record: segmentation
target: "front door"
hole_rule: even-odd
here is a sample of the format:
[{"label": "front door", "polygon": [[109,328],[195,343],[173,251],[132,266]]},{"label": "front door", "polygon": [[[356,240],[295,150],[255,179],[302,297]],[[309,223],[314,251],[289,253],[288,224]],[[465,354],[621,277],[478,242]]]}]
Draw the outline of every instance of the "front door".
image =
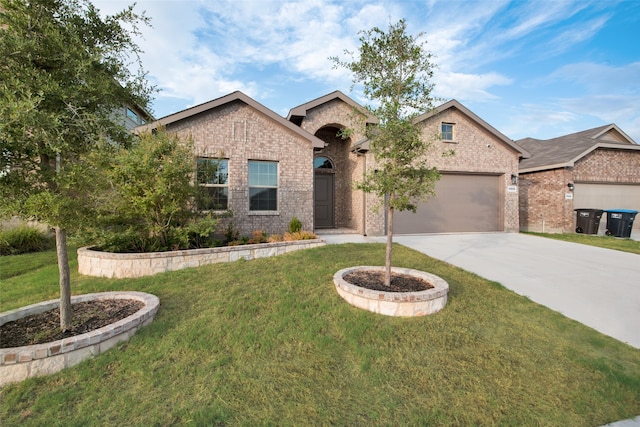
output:
[{"label": "front door", "polygon": [[315,227],[318,228],[322,228],[335,227],[334,216],[334,175],[329,173],[315,173],[314,205]]}]

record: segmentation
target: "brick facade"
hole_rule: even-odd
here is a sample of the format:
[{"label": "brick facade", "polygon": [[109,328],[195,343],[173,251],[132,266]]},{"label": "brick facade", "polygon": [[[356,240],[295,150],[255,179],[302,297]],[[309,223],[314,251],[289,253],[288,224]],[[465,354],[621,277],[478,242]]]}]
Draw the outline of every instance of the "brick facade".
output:
[{"label": "brick facade", "polygon": [[568,232],[573,229],[573,199],[567,199],[566,194],[570,194],[567,184],[572,182],[572,171],[568,168],[560,168],[540,172],[521,174],[519,178],[520,204],[520,227],[522,231],[557,233]]},{"label": "brick facade", "polygon": [[[231,220],[235,228],[243,235],[250,235],[253,231],[262,230],[268,233],[282,233],[287,230],[290,221],[294,215],[302,222],[304,230],[313,230],[313,150],[308,139],[295,133],[243,102],[235,101],[176,122],[167,127],[168,131],[175,133],[184,139],[193,139],[196,156],[228,159],[229,177],[229,208],[233,214]],[[278,162],[278,210],[273,212],[249,212],[248,175],[248,160],[261,160]]]},{"label": "brick facade", "polygon": [[[335,197],[336,227],[352,228],[363,234],[370,235],[384,235],[386,230],[385,215],[379,199],[374,194],[365,194],[353,189],[353,183],[361,179],[365,170],[375,169],[375,160],[372,154],[358,155],[349,151],[354,142],[365,138],[363,115],[359,115],[355,109],[340,99],[335,99],[310,109],[302,122],[301,127],[328,143],[326,148],[316,152],[315,156],[323,156],[332,160],[336,166]],[[433,141],[430,152],[430,164],[445,172],[488,174],[501,177],[504,188],[500,192],[504,207],[501,213],[504,231],[519,231],[518,191],[509,192],[505,189],[511,185],[511,175],[517,175],[519,153],[507,145],[490,132],[456,108],[449,108],[436,115],[430,117],[421,123],[424,139]],[[455,143],[446,143],[439,140],[441,122],[455,123]],[[349,128],[353,132],[346,141],[336,137],[337,129]],[[451,149],[455,150],[455,155],[447,157],[442,154]]]},{"label": "brick facade", "polygon": [[632,183],[636,184],[640,183],[640,153],[634,152],[600,148],[590,153],[575,163],[573,170],[573,181],[578,182],[611,183]]},{"label": "brick facade", "polygon": [[575,229],[575,216],[573,199],[567,198],[566,194],[571,194],[567,184],[604,183],[635,184],[640,183],[640,152],[601,148],[598,148],[575,162],[574,167],[568,167],[521,174],[519,179],[520,187],[520,223],[522,231],[528,231],[554,233],[572,233]]},{"label": "brick facade", "polygon": [[[192,138],[196,156],[228,159],[229,207],[234,216],[222,224],[223,229],[230,220],[241,234],[248,235],[259,229],[269,233],[281,233],[286,230],[292,217],[296,216],[307,230],[314,230],[314,173],[330,173],[334,175],[334,227],[352,229],[364,235],[385,235],[385,213],[377,196],[354,189],[354,183],[361,180],[366,171],[376,170],[375,159],[371,153],[353,150],[354,145],[366,139],[365,127],[377,120],[343,94],[336,92],[291,110],[289,122],[242,94],[234,93],[227,96],[159,120],[155,126],[162,125],[184,139]],[[503,224],[499,229],[516,232],[519,228],[518,207],[518,191],[511,191],[511,175],[517,175],[519,151],[509,140],[457,102],[451,100],[439,113],[422,116],[421,125],[424,139],[433,141],[429,157],[430,163],[444,173],[481,174],[497,176],[502,185],[498,190],[501,202],[498,221]],[[278,210],[273,212],[251,212],[249,208],[248,163],[251,159],[278,162]],[[442,122],[454,123],[454,142],[441,142],[438,137]],[[333,163],[334,169],[314,171],[313,163],[314,157],[327,157]],[[338,136],[338,130],[349,129],[349,136],[345,138]],[[455,150],[454,156],[442,156],[448,150]]]},{"label": "brick facade", "polygon": [[[335,99],[309,110],[301,125],[302,129],[316,136],[327,143],[326,147],[315,152],[315,157],[327,157],[332,161],[335,167],[334,171],[319,171],[319,173],[334,173],[335,197],[334,209],[335,227],[340,228],[350,228],[362,234],[368,234],[365,228],[366,220],[363,215],[365,211],[364,202],[365,196],[361,191],[353,189],[353,184],[362,178],[365,164],[364,156],[351,152],[351,145],[365,137],[364,116],[342,100]],[[344,139],[338,136],[337,132],[342,129],[351,129],[350,137]]]},{"label": "brick facade", "polygon": [[[499,190],[504,203],[502,215],[504,224],[503,231],[515,232],[519,231],[518,204],[518,191],[510,192],[506,189],[512,185],[511,176],[518,174],[519,153],[501,141],[484,127],[456,108],[450,108],[429,118],[421,123],[423,138],[432,141],[429,158],[430,164],[438,168],[442,172],[451,172],[496,175],[500,177],[503,186]],[[454,137],[453,142],[443,142],[439,137],[442,123],[454,123]],[[451,155],[442,155],[450,150],[454,150],[455,154]]]}]

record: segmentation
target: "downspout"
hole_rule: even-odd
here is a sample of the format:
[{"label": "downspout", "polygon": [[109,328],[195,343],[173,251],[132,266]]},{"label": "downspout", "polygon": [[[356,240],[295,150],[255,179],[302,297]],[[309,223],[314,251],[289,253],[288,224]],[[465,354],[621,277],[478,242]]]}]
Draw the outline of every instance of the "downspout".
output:
[{"label": "downspout", "polygon": [[[362,232],[365,237],[367,234],[367,221],[366,217],[367,199],[367,193],[363,191],[362,192],[363,197],[362,200]],[[366,173],[367,163],[366,158],[366,154],[362,154],[363,160],[363,180],[365,179]]]}]

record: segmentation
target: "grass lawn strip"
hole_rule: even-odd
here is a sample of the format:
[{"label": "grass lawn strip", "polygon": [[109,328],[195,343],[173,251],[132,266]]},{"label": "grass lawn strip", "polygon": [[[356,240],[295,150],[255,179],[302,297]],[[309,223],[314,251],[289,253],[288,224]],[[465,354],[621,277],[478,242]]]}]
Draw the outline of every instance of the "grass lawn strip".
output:
[{"label": "grass lawn strip", "polygon": [[[97,424],[150,425],[190,424],[195,425],[399,425],[536,425],[597,426],[640,414],[640,351],[597,332],[480,277],[401,246],[396,246],[395,265],[436,273],[450,284],[449,302],[443,311],[431,316],[406,319],[378,315],[347,305],[336,293],[331,279],[336,270],[350,266],[384,264],[384,244],[345,244],[307,250],[278,257],[216,265],[163,274],[147,278],[111,280],[72,275],[73,294],[118,290],[145,291],[159,296],[162,305],[153,323],[136,334],[130,341],[76,367],[48,377],[33,379],[0,389],[0,425],[93,425]],[[0,312],[58,296],[55,260],[50,265],[2,280],[0,284]],[[2,260],[2,269],[14,263],[12,257]]]}]

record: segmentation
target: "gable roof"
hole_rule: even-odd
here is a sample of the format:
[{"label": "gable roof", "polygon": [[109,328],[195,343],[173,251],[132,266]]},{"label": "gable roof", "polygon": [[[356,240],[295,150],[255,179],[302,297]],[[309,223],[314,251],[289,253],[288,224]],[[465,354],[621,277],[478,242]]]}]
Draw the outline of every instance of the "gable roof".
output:
[{"label": "gable roof", "polygon": [[324,147],[324,142],[287,120],[270,109],[259,103],[243,93],[239,91],[235,92],[199,105],[168,115],[148,124],[136,128],[134,132],[138,133],[150,131],[162,126],[166,127],[171,124],[187,119],[208,111],[236,101],[242,102],[258,111],[277,123],[311,142],[313,148],[320,148]]},{"label": "gable roof", "polygon": [[531,158],[520,161],[519,172],[523,173],[574,166],[575,162],[598,148],[603,148],[640,151],[640,146],[613,123],[598,127],[547,140],[526,138],[515,142],[531,153]]},{"label": "gable roof", "polygon": [[367,117],[367,124],[374,124],[379,123],[379,119],[370,113],[371,112],[361,105],[340,91],[337,90],[328,94],[298,106],[291,109],[286,119],[298,125],[299,125],[306,116],[308,111],[319,106],[334,100],[339,99],[362,113]]},{"label": "gable roof", "polygon": [[417,123],[421,122],[437,115],[449,109],[455,109],[459,111],[495,137],[513,150],[518,153],[520,158],[527,158],[531,155],[520,146],[478,116],[455,99],[453,99],[415,118],[414,121]]}]

